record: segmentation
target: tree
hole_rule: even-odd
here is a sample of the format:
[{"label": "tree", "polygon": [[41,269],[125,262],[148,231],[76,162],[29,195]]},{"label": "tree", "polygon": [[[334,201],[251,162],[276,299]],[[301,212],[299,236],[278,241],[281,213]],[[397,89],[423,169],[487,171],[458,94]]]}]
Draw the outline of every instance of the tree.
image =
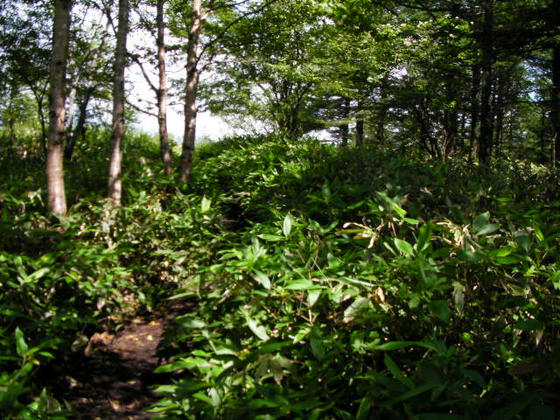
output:
[{"label": "tree", "polygon": [[[151,90],[155,93],[157,104],[157,115],[141,108],[141,112],[157,117],[160,143],[160,153],[165,173],[169,176],[172,172],[172,152],[170,146],[167,125],[167,111],[168,95],[166,65],[166,49],[165,34],[166,30],[165,11],[166,0],[156,0],[156,23],[154,32],[153,18],[153,14],[142,14],[140,10],[139,15],[142,27],[155,36],[156,49],[155,54],[150,50],[141,57],[139,54],[131,54],[133,59],[139,66],[143,76]],[[147,56],[149,65],[153,61],[152,56],[156,56],[158,76],[158,85],[153,83],[143,61]]]},{"label": "tree", "polygon": [[157,92],[158,112],[158,121],[160,141],[161,157],[167,175],[170,175],[172,171],[172,156],[169,141],[167,127],[167,88],[166,65],[165,31],[164,10],[165,0],[157,0],[157,14],[156,18],[157,26],[157,51],[158,65],[159,83]]},{"label": "tree", "polygon": [[109,40],[110,36],[105,25],[103,25],[103,16],[99,15],[97,23],[83,21],[87,15],[87,11],[80,16],[82,22],[77,23],[71,34],[69,68],[68,72],[71,76],[69,85],[70,89],[67,106],[68,112],[66,120],[67,136],[65,151],[65,159],[70,160],[72,159],[76,142],[85,136],[86,124],[90,105],[94,100],[106,102],[112,85],[110,64],[113,60],[114,51],[112,51]]},{"label": "tree", "polygon": [[202,0],[192,0],[192,22],[189,32],[186,69],[185,100],[184,108],[185,120],[185,126],[182,147],[182,152],[179,165],[179,175],[180,179],[183,183],[187,183],[190,177],[192,166],[196,133],[196,127],[197,105],[196,103],[200,74],[198,67],[199,57],[198,53],[200,36],[207,15],[202,13]]},{"label": "tree", "polygon": [[50,72],[50,106],[47,163],[46,169],[48,196],[48,207],[51,212],[60,216],[65,215],[67,210],[66,205],[63,166],[63,147],[65,131],[65,80],[68,52],[71,0],[55,0],[55,13],[53,23],[53,37],[52,58]]},{"label": "tree", "polygon": [[3,75],[1,84],[8,86],[12,93],[25,94],[29,91],[35,100],[40,127],[40,134],[39,138],[42,151],[46,154],[47,148],[47,124],[48,114],[46,110],[49,91],[49,68],[52,57],[52,23],[54,18],[50,9],[50,2],[36,2],[32,7],[28,4],[19,1],[4,0],[0,12],[0,71]]},{"label": "tree", "polygon": [[320,46],[320,33],[323,27],[311,3],[300,1],[277,1],[250,14],[237,12],[237,23],[222,40],[221,59],[214,65],[220,77],[206,87],[205,97],[210,109],[215,113],[245,115],[272,125],[278,130],[294,137],[301,135],[311,127],[315,126],[313,119],[313,94],[319,78],[320,69],[318,65]]},{"label": "tree", "polygon": [[129,5],[128,0],[119,0],[118,13],[118,24],[114,68],[113,103],[113,111],[111,137],[111,156],[109,164],[108,191],[108,196],[116,205],[120,205],[122,196],[122,143],[124,135],[124,115],[125,93],[124,89],[125,81],[126,55],[126,47],[128,31],[128,23]]}]

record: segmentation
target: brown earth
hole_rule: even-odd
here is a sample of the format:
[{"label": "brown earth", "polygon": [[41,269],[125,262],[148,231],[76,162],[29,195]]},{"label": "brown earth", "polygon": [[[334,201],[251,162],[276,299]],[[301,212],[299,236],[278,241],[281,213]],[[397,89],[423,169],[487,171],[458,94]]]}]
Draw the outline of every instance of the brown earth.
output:
[{"label": "brown earth", "polygon": [[[155,384],[163,382],[161,377],[153,372],[158,364],[157,350],[165,328],[172,321],[177,311],[163,315],[157,315],[132,319],[119,331],[113,334],[107,333],[96,333],[91,337],[85,350],[76,356],[69,366],[62,367],[65,376],[64,382],[68,385],[57,397],[70,403],[77,419],[105,420],[112,419],[142,420],[156,417],[157,413],[149,413],[147,410],[158,398],[152,389]],[[187,307],[181,308],[181,312],[193,310]]]}]

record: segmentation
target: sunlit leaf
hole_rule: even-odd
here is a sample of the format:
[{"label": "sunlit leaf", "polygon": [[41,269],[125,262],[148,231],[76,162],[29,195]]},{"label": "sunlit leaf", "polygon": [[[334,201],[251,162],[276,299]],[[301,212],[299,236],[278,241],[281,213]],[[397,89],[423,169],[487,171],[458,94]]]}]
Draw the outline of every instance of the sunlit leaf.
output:
[{"label": "sunlit leaf", "polygon": [[248,319],[247,321],[248,325],[251,330],[259,339],[264,340],[264,341],[269,340],[269,337],[267,333],[266,328],[261,325],[259,325],[256,321],[252,319]]}]

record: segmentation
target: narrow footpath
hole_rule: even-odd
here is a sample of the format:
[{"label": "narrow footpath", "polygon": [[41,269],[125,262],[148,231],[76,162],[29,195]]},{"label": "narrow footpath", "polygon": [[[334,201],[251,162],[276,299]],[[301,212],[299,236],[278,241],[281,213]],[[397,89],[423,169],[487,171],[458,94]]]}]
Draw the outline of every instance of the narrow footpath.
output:
[{"label": "narrow footpath", "polygon": [[[65,374],[64,382],[69,385],[56,397],[70,403],[78,419],[99,420],[117,419],[134,420],[142,420],[156,417],[158,413],[150,413],[146,411],[150,405],[157,401],[158,397],[152,390],[153,386],[165,379],[153,372],[158,362],[157,351],[165,329],[177,314],[176,310],[164,314],[156,314],[146,317],[137,317],[126,323],[122,329],[115,334],[103,333],[95,333],[90,339],[85,351],[81,352],[71,364],[61,369]],[[193,310],[187,305],[180,308],[180,312]]]}]

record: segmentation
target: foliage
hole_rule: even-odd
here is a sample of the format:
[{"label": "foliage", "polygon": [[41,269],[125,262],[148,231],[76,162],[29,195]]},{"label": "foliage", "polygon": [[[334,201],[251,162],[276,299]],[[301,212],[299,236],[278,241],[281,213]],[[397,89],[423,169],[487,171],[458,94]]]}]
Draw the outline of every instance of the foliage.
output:
[{"label": "foliage", "polygon": [[157,140],[133,133],[126,143],[126,196],[118,209],[99,199],[103,193],[104,153],[109,133],[92,130],[68,167],[72,206],[68,216],[53,222],[42,215],[44,197],[35,180],[42,164],[32,154],[3,160],[2,213],[0,228],[1,410],[13,418],[71,418],[71,409],[53,398],[45,372],[60,371],[62,362],[87,344],[87,339],[97,328],[117,329],[128,313],[157,308],[168,295],[172,301],[196,300],[196,311],[182,313],[168,329],[161,350],[161,400],[151,409],[164,418],[408,418],[554,418],[558,408],[555,395],[560,367],[558,356],[558,263],[559,207],[558,175],[538,165],[503,161],[495,172],[454,158],[445,165],[376,150],[339,148],[312,140],[290,140],[280,136],[240,137],[200,146],[190,190],[182,193],[151,162],[158,162]]},{"label": "foliage", "polygon": [[200,302],[198,312],[181,315],[167,333],[165,352],[170,361],[157,370],[174,374],[174,381],[157,389],[164,397],[154,409],[165,417],[210,418],[405,418],[477,418],[554,417],[554,391],[559,381],[557,272],[558,192],[546,191],[536,167],[504,166],[500,175],[457,163],[448,165],[411,162],[370,151],[345,151],[311,141],[297,142],[246,138],[226,141],[203,149],[193,190],[214,191],[214,199],[227,215],[238,219],[228,243],[206,244],[215,254],[213,265],[200,267],[192,283],[174,298],[194,297]]}]

